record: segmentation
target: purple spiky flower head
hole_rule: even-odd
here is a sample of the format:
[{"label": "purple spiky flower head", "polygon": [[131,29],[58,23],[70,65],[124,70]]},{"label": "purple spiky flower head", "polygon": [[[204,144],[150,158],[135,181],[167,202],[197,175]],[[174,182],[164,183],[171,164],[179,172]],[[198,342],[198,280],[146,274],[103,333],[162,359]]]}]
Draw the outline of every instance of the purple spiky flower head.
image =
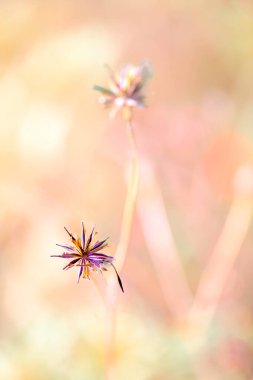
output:
[{"label": "purple spiky flower head", "polygon": [[121,109],[123,113],[123,118],[128,121],[131,120],[133,107],[144,107],[145,103],[145,95],[143,89],[152,74],[151,64],[146,61],[140,65],[135,65],[129,64],[124,66],[118,71],[114,72],[108,66],[110,77],[108,85],[108,89],[100,86],[94,86],[94,90],[100,92],[99,102],[108,108],[112,108],[112,117],[119,110]]},{"label": "purple spiky flower head", "polygon": [[51,257],[58,257],[71,260],[62,270],[67,270],[73,267],[79,267],[78,283],[81,277],[90,280],[90,274],[91,270],[100,272],[108,270],[108,266],[112,266],[117,276],[118,282],[123,293],[124,291],[122,282],[116,269],[113,263],[115,257],[100,253],[107,245],[107,239],[93,243],[92,241],[95,234],[94,232],[95,226],[92,230],[87,240],[86,237],[86,233],[83,222],[82,227],[81,237],[75,237],[64,227],[69,236],[71,240],[73,245],[64,245],[56,244],[65,250],[61,255],[51,255]]}]

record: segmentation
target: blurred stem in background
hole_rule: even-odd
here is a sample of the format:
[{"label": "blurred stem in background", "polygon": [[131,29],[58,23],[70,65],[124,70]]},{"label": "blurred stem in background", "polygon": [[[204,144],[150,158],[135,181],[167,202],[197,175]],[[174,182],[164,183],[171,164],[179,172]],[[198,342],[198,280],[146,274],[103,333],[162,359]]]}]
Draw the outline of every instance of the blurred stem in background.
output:
[{"label": "blurred stem in background", "polygon": [[138,202],[138,214],[141,226],[156,274],[163,295],[169,311],[175,320],[184,320],[192,300],[192,294],[184,271],[180,261],[170,224],[167,215],[162,195],[158,184],[155,175],[152,165],[148,160],[142,160],[141,164],[142,172],[142,178],[140,188],[140,196]]},{"label": "blurred stem in background", "polygon": [[124,264],[128,247],[129,240],[131,232],[133,218],[135,207],[138,188],[139,178],[139,164],[137,150],[134,128],[132,122],[128,121],[126,125],[131,154],[131,169],[130,175],[127,192],[124,208],[121,228],[120,232],[120,236],[115,255],[115,259],[117,263],[117,267],[119,272],[120,272]]},{"label": "blurred stem in background", "polygon": [[253,168],[249,165],[244,165],[237,170],[234,179],[234,186],[235,194],[222,231],[212,254],[206,267],[203,272],[196,294],[195,299],[189,314],[189,318],[191,323],[202,341],[205,336],[220,300],[224,289],[228,281],[230,273],[233,269],[236,260],[239,254],[249,228],[252,219],[253,211]]},{"label": "blurred stem in background", "polygon": [[[178,255],[160,190],[155,178],[152,166],[148,161],[142,161],[142,171],[141,196],[138,202],[138,213],[143,232],[160,284],[167,306],[175,321],[185,322],[191,329],[181,329],[180,334],[188,350],[190,359],[197,379],[206,379],[198,362],[199,350],[205,342],[212,319],[217,309],[223,292],[248,231],[253,216],[253,168],[249,165],[244,165],[238,169],[234,178],[234,197],[218,241],[209,261],[203,271],[196,294],[193,298]],[[132,161],[132,167],[123,217],[122,227],[119,244],[115,256],[121,271],[125,259],[130,235],[138,185],[139,166],[132,124],[127,125],[131,145]],[[110,289],[110,297],[111,303],[107,351],[108,355],[107,368],[107,380],[118,379],[115,375],[115,355],[116,307],[115,278],[111,278],[114,284]]]},{"label": "blurred stem in background", "polygon": [[[119,240],[114,257],[117,264],[118,272],[120,273],[123,267],[126,257],[132,226],[139,181],[139,163],[134,128],[131,118],[127,118],[126,127],[130,148],[131,160],[130,175],[128,183],[127,193],[124,207]],[[106,342],[107,349],[106,366],[106,376],[107,380],[117,379],[115,371],[115,344],[117,317],[116,319],[117,313],[116,309],[117,301],[117,285],[114,277],[110,275],[108,286],[108,298],[109,302],[108,309],[108,322],[107,324],[108,328]]]}]

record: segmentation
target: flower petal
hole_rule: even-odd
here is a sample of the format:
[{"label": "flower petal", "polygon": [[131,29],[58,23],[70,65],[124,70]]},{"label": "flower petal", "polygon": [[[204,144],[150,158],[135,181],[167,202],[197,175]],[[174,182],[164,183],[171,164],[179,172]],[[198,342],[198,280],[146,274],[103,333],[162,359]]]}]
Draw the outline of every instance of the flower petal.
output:
[{"label": "flower petal", "polygon": [[103,245],[108,239],[107,237],[106,239],[100,242],[97,242],[90,250],[90,252],[95,250],[96,249],[97,249]]},{"label": "flower petal", "polygon": [[111,263],[111,264],[114,269],[115,273],[116,273],[119,285],[123,293],[124,293],[123,285],[120,277],[114,265]]},{"label": "flower petal", "polygon": [[85,249],[85,231],[84,224],[82,221],[82,229],[81,242],[82,248]]},{"label": "flower petal", "polygon": [[69,269],[75,265],[80,259],[80,257],[78,258],[73,260],[64,267],[63,270],[65,270]]},{"label": "flower petal", "polygon": [[94,226],[88,240],[86,246],[85,250],[87,250],[88,249],[90,244],[92,240],[95,227],[96,226]]},{"label": "flower petal", "polygon": [[65,249],[69,252],[75,252],[74,247],[67,246],[58,244],[55,244],[58,246]]},{"label": "flower petal", "polygon": [[[82,266],[81,265],[78,277],[78,284],[79,282],[79,281],[82,275],[84,267]],[[83,259],[81,262],[82,265],[83,261]]]},{"label": "flower petal", "polygon": [[111,261],[115,259],[114,258],[113,256],[109,256],[101,253],[94,253],[96,254],[91,254],[88,256],[89,260],[107,260]]},{"label": "flower petal", "polygon": [[58,257],[66,259],[67,258],[75,258],[79,257],[80,259],[80,255],[79,255],[75,253],[67,253],[65,252],[60,255],[52,255],[49,257]]},{"label": "flower petal", "polygon": [[72,241],[75,245],[76,240],[74,236],[68,231],[66,227],[64,227],[65,230],[68,234],[72,240]]},{"label": "flower petal", "polygon": [[96,85],[92,88],[96,91],[98,91],[105,95],[109,95],[112,96],[113,94],[114,93],[110,90],[101,86]]},{"label": "flower petal", "polygon": [[83,273],[83,278],[89,279],[90,281],[90,269],[88,265],[84,265],[83,268],[84,268]]},{"label": "flower petal", "polygon": [[95,254],[99,251],[107,247],[108,245],[109,244],[104,244],[106,245],[97,248],[93,250],[92,248],[90,251],[91,254]]}]

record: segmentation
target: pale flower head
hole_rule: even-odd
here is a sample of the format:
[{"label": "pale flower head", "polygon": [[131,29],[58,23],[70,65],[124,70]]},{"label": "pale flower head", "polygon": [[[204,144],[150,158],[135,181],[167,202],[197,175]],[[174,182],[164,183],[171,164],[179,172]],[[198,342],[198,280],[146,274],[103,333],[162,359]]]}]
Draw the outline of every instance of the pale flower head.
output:
[{"label": "pale flower head", "polygon": [[111,115],[113,116],[121,109],[123,113],[123,118],[128,121],[131,120],[133,107],[145,107],[145,97],[144,88],[148,80],[150,79],[152,71],[150,63],[146,61],[140,65],[135,65],[129,64],[122,67],[118,72],[114,72],[109,68],[110,77],[108,85],[108,89],[100,86],[94,86],[94,89],[100,92],[99,103],[103,104],[107,108],[111,108]]}]

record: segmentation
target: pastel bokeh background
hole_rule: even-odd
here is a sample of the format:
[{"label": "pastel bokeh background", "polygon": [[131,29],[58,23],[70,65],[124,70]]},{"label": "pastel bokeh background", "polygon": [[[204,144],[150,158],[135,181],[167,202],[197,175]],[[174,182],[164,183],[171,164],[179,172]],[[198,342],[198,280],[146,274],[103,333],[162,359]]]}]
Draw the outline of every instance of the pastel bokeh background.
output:
[{"label": "pastel bokeh background", "polygon": [[0,4],[0,233],[0,279],[1,299],[0,380],[101,380],[106,378],[106,330],[108,322],[104,293],[107,277],[96,276],[96,284],[84,280],[77,285],[75,271],[62,272],[63,261],[48,257],[61,252],[54,243],[66,243],[68,239],[63,226],[78,234],[83,220],[89,230],[95,223],[101,239],[110,236],[110,247],[106,253],[114,253],[118,242],[128,174],[129,150],[124,125],[119,117],[110,121],[107,113],[97,102],[98,95],[92,90],[94,84],[106,85],[107,75],[104,63],[116,69],[127,63],[139,64],[148,58],[153,67],[153,77],[147,87],[147,108],[135,112],[135,128],[141,164],[141,180],[131,239],[122,274],[126,294],[119,296],[114,364],[115,379],[148,380],[249,380],[253,378],[253,230],[252,225],[253,193],[253,4],[251,0],[133,1],[2,0]]}]

